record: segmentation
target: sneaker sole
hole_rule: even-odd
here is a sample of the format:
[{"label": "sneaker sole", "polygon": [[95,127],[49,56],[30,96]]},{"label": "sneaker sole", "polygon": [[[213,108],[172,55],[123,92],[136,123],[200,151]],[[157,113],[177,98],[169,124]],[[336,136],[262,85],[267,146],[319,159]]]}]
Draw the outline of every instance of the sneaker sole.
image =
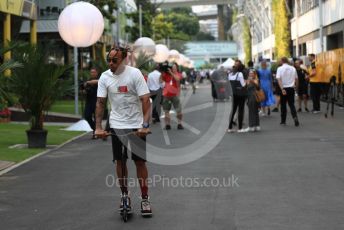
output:
[{"label": "sneaker sole", "polygon": [[154,214],[150,213],[141,213],[141,215],[147,217],[148,216],[152,216]]}]

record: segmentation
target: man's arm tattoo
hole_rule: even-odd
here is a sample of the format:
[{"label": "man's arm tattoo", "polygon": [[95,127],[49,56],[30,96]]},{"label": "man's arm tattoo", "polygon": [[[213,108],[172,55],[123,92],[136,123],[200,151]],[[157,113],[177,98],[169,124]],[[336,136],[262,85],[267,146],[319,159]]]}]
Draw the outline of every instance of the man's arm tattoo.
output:
[{"label": "man's arm tattoo", "polygon": [[104,115],[104,111],[106,102],[106,98],[99,97],[97,98],[96,109],[96,129],[102,129],[102,120]]}]

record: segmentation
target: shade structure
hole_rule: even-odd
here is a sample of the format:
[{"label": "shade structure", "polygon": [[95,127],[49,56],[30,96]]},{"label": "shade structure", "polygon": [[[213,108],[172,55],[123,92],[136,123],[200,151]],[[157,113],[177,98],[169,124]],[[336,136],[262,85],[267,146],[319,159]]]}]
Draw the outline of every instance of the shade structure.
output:
[{"label": "shade structure", "polygon": [[102,34],[104,29],[104,20],[102,15],[98,8],[91,4],[87,2],[80,1],[71,4],[66,7],[61,13],[58,20],[58,28],[60,35],[65,42],[70,45],[76,47],[88,47],[92,45],[98,41]]},{"label": "shade structure", "polygon": [[168,61],[169,54],[169,50],[166,46],[162,44],[158,44],[157,46],[156,44],[155,51],[156,51],[154,56],[153,59],[154,61],[158,63],[162,63],[166,61],[167,59]]},{"label": "shade structure", "polygon": [[221,66],[225,68],[232,68],[235,63],[235,62],[232,58],[228,58],[225,62],[219,65],[218,68],[222,67]]},{"label": "shade structure", "polygon": [[142,37],[138,39],[135,42],[133,47],[134,55],[137,56],[141,53],[142,53],[147,56],[152,56],[155,54],[156,50],[156,45],[154,41],[150,38],[146,37]]}]

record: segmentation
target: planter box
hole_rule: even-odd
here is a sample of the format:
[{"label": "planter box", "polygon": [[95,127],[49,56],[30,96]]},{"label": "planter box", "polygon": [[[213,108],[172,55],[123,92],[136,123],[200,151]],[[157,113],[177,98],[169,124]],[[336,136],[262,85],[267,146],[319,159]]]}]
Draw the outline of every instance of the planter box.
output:
[{"label": "planter box", "polygon": [[27,130],[26,133],[27,133],[28,143],[28,148],[46,148],[47,139],[47,135],[48,131],[46,130]]}]

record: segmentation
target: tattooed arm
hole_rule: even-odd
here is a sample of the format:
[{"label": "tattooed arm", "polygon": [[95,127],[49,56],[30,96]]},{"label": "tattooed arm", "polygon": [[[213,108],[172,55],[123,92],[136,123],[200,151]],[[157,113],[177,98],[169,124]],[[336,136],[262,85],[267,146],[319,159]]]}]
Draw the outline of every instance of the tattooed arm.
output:
[{"label": "tattooed arm", "polygon": [[97,135],[101,136],[105,134],[105,132],[102,127],[102,121],[104,114],[105,106],[106,102],[106,98],[102,97],[98,97],[97,99],[96,108],[96,115],[95,113],[96,119],[96,128],[95,135]]}]

